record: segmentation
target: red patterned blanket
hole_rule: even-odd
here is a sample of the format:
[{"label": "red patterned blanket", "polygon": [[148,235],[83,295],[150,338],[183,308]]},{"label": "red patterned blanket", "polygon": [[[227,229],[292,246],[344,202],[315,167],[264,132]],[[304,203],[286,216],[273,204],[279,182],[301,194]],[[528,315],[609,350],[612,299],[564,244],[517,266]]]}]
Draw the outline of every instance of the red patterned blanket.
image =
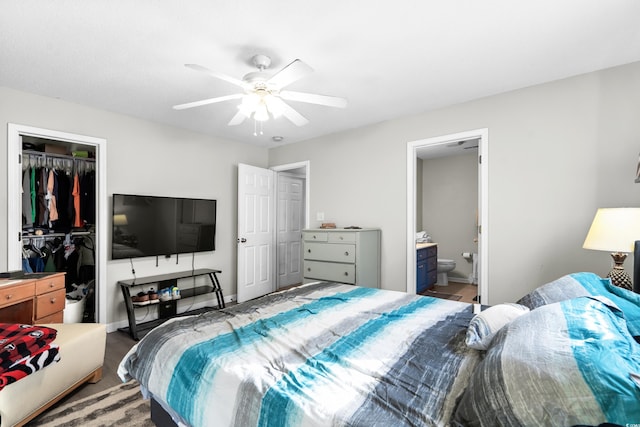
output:
[{"label": "red patterned blanket", "polygon": [[6,386],[32,373],[60,360],[59,347],[53,343],[58,331],[50,327],[11,323],[0,323],[0,391]]}]

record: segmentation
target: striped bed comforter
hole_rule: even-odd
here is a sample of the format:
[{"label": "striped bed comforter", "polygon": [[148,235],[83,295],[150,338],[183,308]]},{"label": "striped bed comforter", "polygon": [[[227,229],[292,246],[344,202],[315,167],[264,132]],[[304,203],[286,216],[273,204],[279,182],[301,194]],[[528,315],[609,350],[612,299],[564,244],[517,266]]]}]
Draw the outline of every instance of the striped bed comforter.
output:
[{"label": "striped bed comforter", "polygon": [[118,372],[123,380],[134,378],[180,422],[193,426],[308,426],[312,425],[389,426],[411,425],[416,426],[447,425],[455,406],[479,360],[479,353],[464,345],[466,329],[473,315],[469,304],[402,293],[333,283],[318,283],[284,291],[226,309],[195,316],[173,319],[150,332],[124,357]]}]

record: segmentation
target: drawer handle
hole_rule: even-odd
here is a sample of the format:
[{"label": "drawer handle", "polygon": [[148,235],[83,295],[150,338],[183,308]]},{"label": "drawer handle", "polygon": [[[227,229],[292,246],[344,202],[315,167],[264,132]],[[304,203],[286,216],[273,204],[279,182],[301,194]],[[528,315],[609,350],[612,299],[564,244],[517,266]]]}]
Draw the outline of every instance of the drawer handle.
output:
[{"label": "drawer handle", "polygon": [[339,238],[340,240],[344,240],[343,236],[339,236]]},{"label": "drawer handle", "polygon": [[347,251],[345,251],[345,256],[349,256],[349,252]]},{"label": "drawer handle", "polygon": [[55,283],[54,282],[50,282],[49,287],[51,288],[55,287]]},{"label": "drawer handle", "polygon": [[7,294],[6,297],[7,301],[8,300],[12,299],[13,295],[11,294]]},{"label": "drawer handle", "polygon": [[347,276],[350,274],[347,272],[345,272],[344,275]]},{"label": "drawer handle", "polygon": [[311,253],[311,249],[308,249],[308,253]]},{"label": "drawer handle", "polygon": [[316,239],[316,235],[313,235],[313,239]]},{"label": "drawer handle", "polygon": [[307,271],[310,272],[311,270],[311,268],[307,268]]},{"label": "drawer handle", "polygon": [[56,298],[55,297],[51,297],[53,298],[50,298],[50,303],[54,304],[56,302]]}]

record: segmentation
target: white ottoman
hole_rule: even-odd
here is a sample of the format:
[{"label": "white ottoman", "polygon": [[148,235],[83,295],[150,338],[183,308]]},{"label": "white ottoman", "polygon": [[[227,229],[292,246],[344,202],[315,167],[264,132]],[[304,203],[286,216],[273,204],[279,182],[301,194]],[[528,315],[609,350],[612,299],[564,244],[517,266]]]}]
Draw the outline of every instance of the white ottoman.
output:
[{"label": "white ottoman", "polygon": [[0,427],[21,426],[41,413],[76,388],[86,382],[96,383],[102,378],[102,367],[104,360],[106,340],[106,326],[102,324],[90,323],[75,323],[73,324],[51,324],[45,325],[58,330],[57,336],[53,343],[59,344],[61,360],[4,388],[0,393]]}]

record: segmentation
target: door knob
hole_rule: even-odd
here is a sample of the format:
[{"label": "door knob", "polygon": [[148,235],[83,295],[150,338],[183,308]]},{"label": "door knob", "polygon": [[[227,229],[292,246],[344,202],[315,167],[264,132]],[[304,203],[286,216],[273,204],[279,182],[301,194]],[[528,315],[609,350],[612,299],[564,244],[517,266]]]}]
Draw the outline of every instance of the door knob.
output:
[{"label": "door knob", "polygon": [[238,238],[237,241],[239,243],[244,243],[246,242],[246,238]]}]

